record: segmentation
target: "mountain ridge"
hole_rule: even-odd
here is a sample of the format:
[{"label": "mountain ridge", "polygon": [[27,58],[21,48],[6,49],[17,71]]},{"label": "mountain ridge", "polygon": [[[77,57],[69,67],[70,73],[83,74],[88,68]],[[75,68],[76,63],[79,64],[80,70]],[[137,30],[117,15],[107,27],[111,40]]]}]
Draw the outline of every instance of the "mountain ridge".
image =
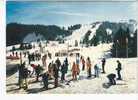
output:
[{"label": "mountain ridge", "polygon": [[[28,35],[33,34],[37,35],[35,36],[37,37],[32,37],[37,39],[32,40],[33,43],[35,41],[46,40],[51,40],[51,41],[55,40],[59,41],[64,40],[67,42],[69,42],[71,40],[73,41],[70,43],[75,42],[76,39],[79,43],[84,43],[84,38],[87,37],[86,34],[88,35],[88,41],[92,40],[95,34],[99,34],[99,36],[102,32],[104,36],[105,32],[108,35],[110,30],[110,35],[113,35],[113,37],[120,27],[121,27],[126,30],[129,26],[131,32],[137,30],[134,28],[138,25],[137,24],[135,20],[130,20],[130,22],[118,22],[120,23],[106,21],[100,22],[96,22],[89,24],[79,24],[73,25],[68,27],[68,29],[65,29],[65,27],[61,27],[54,25],[28,25],[24,24],[12,23],[7,24],[6,31],[6,43],[7,47],[9,45],[19,44],[23,42],[29,42],[24,39],[29,37],[28,36]],[[37,38],[38,35],[39,37],[41,34],[41,38]],[[107,31],[108,29],[108,33]]]}]

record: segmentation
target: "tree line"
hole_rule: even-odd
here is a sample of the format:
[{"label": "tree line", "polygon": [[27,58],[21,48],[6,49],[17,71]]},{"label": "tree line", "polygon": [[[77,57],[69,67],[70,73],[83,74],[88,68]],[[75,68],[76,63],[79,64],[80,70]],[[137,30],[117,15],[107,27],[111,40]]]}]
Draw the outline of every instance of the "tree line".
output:
[{"label": "tree line", "polygon": [[6,44],[7,46],[12,45],[18,44],[22,43],[23,40],[25,36],[26,36],[31,33],[35,33],[37,37],[38,34],[40,34],[47,40],[55,40],[57,36],[61,36],[60,35],[64,37],[72,34],[71,33],[71,32],[67,30],[65,30],[65,29],[55,25],[30,25],[15,23],[9,23],[8,25],[7,23],[6,30]]}]

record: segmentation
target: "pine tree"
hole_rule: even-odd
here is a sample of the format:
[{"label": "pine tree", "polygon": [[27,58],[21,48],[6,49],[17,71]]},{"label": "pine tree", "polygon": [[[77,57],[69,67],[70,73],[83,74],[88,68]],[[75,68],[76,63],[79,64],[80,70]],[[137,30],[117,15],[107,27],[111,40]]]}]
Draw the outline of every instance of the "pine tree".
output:
[{"label": "pine tree", "polygon": [[90,41],[89,40],[89,36],[91,32],[92,31],[88,31],[85,35],[83,40],[83,44],[87,44],[85,45],[88,46]]},{"label": "pine tree", "polygon": [[114,37],[114,40],[112,50],[112,55],[115,56],[117,55],[117,57],[129,57],[129,51],[131,51],[130,36],[130,32],[128,27],[126,30],[126,32],[121,26],[118,31],[116,33]]},{"label": "pine tree", "polygon": [[91,40],[91,46],[97,46],[99,43],[99,37],[98,39],[96,35],[95,34]]}]

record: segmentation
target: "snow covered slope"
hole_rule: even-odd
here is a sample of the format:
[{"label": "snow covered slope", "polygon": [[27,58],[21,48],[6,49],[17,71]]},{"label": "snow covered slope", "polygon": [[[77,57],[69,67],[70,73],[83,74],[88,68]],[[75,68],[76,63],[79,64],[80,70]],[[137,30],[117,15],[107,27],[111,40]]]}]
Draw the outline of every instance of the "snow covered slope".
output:
[{"label": "snow covered slope", "polygon": [[75,40],[79,41],[77,42],[80,43],[80,41],[84,38],[85,34],[89,31],[91,31],[89,39],[91,39],[96,32],[96,31],[102,23],[95,23],[97,24],[94,23],[92,24],[85,24],[81,25],[81,28],[74,31],[73,31],[72,35],[65,38],[67,41],[65,42],[70,44],[68,45],[75,45]]},{"label": "snow covered slope", "polygon": [[37,36],[35,33],[31,33],[29,34],[23,39],[23,43],[29,43],[34,42],[38,40],[43,40],[44,39],[43,35],[38,34]]}]

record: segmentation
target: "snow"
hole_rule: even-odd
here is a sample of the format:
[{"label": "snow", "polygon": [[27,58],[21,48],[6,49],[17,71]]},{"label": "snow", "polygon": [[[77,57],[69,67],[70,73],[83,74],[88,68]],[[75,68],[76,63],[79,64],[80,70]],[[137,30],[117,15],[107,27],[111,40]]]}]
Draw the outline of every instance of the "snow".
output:
[{"label": "snow", "polygon": [[[92,74],[94,74],[93,66],[101,61],[101,58],[106,57],[107,62],[106,63],[105,68],[106,74],[100,74],[100,76],[99,78],[95,78],[87,79],[87,73],[85,69],[85,71],[81,71],[77,81],[72,81],[68,84],[70,85],[66,85],[67,82],[62,83],[60,81],[59,84],[60,84],[59,87],[55,88],[52,87],[55,85],[51,84],[49,86],[49,88],[51,89],[43,91],[42,88],[43,86],[41,82],[29,84],[29,88],[28,91],[22,90],[24,89],[18,90],[18,86],[16,84],[18,81],[18,72],[9,77],[7,77],[6,82],[6,87],[7,93],[13,94],[16,93],[21,93],[25,94],[30,93],[38,93],[43,94],[41,93],[52,94],[68,94],[87,93],[92,93],[96,94],[103,93],[136,93],[137,89],[137,80],[138,58],[111,58],[110,54],[110,50],[112,45],[112,43],[109,44],[101,44],[95,47],[87,47],[89,48],[83,47],[77,47],[80,49],[79,53],[85,57],[85,59],[89,56],[92,62]],[[111,73],[116,73],[116,71],[115,69],[117,66],[116,60],[120,60],[122,64],[122,72],[121,72],[123,79],[122,81],[117,81],[117,85],[112,86],[109,88],[108,89],[103,87],[103,84],[108,82],[106,76]],[[60,44],[58,45],[45,47],[45,50],[49,50],[53,55],[56,51],[63,50],[67,50],[67,44]],[[75,61],[75,57],[68,57],[69,61],[69,70],[67,76],[66,74],[66,79],[67,81],[70,80],[72,78],[71,75],[71,71],[70,71],[72,64],[73,61]],[[65,58],[66,57],[64,57],[59,57],[62,63]],[[7,62],[7,66],[11,65],[9,63],[13,62],[16,63],[14,61],[11,61]],[[34,78],[29,78],[29,82],[30,81],[34,80]],[[55,60],[57,58],[53,56],[53,59],[51,60]],[[76,47],[72,47],[68,49],[72,49]],[[41,61],[37,62],[34,63],[41,63]],[[82,69],[81,66],[82,67],[80,63],[80,68],[81,69]],[[53,80],[50,80],[50,82],[53,82]],[[50,62],[50,60],[47,61]]]},{"label": "snow", "polygon": [[112,34],[112,30],[108,28],[107,27],[106,31],[108,35],[111,35]]},{"label": "snow", "polygon": [[100,26],[102,23],[99,23],[95,25],[94,23],[94,27],[90,29],[91,33],[89,37],[89,40],[91,40],[96,33],[96,31]]},{"label": "snow", "polygon": [[12,50],[13,46],[16,48],[19,48],[20,46],[20,44],[15,44],[17,45],[7,46],[6,49],[7,53],[8,51]]},{"label": "snow", "polygon": [[[86,33],[90,30],[91,32],[89,40],[90,39],[91,39],[95,33],[96,31],[102,23],[97,23],[99,24],[94,25],[96,24],[82,24],[80,28],[81,29],[78,29],[74,31],[73,32],[71,36],[66,37],[66,41],[67,39],[66,43],[69,43],[69,45],[75,45],[75,40],[79,41],[77,42],[80,43],[80,42],[84,37]],[[95,25],[95,27],[92,26]]]},{"label": "snow", "polygon": [[39,40],[43,40],[44,36],[39,34],[38,35],[37,37],[36,33],[31,33],[29,34],[23,39],[23,43],[29,43]]}]

